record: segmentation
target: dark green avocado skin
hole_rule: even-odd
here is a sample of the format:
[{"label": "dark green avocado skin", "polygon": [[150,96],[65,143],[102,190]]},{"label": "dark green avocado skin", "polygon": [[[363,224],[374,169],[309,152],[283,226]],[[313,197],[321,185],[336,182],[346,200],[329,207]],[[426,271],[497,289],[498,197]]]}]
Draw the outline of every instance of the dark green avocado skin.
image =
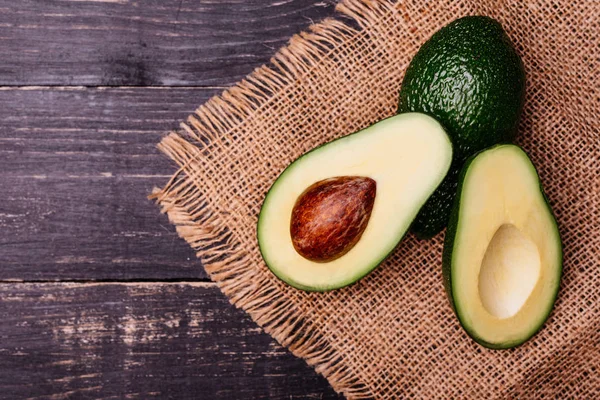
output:
[{"label": "dark green avocado skin", "polygon": [[398,112],[422,112],[434,117],[443,125],[454,144],[454,159],[447,176],[423,207],[410,229],[421,239],[430,238],[446,227],[456,192],[459,173],[466,159],[477,152],[495,144],[512,142],[516,134],[520,115],[523,107],[525,91],[525,75],[522,62],[500,24],[494,19],[483,16],[468,16],[456,20],[437,32],[422,46],[409,65],[401,87]]}]

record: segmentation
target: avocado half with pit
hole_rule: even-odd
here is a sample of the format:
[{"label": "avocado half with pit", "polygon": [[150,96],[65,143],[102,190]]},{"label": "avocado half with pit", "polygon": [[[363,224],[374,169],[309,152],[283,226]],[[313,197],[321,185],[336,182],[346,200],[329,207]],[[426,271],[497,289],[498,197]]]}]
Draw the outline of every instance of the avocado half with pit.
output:
[{"label": "avocado half with pit", "polygon": [[499,349],[517,346],[532,337],[541,327],[551,312],[559,287],[562,270],[562,247],[557,224],[543,191],[536,169],[524,151],[516,145],[498,145],[478,154],[467,161],[461,173],[458,190],[444,245],[443,272],[446,290],[452,306],[466,332],[476,341],[486,347]]},{"label": "avocado half with pit", "polygon": [[452,160],[452,145],[441,125],[434,119],[422,113],[407,113],[385,119],[367,128],[321,146],[303,155],[289,165],[277,179],[267,194],[258,219],[257,234],[261,253],[268,267],[279,278],[294,287],[309,291],[326,291],[352,284],[376,268],[394,249],[406,233],[419,210],[446,175]]}]

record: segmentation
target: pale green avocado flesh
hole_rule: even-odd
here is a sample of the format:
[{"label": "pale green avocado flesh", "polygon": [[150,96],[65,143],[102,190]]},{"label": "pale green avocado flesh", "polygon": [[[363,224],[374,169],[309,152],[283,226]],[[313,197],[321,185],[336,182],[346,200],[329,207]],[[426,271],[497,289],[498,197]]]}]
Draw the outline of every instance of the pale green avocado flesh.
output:
[{"label": "pale green avocado flesh", "polygon": [[[327,291],[352,284],[369,273],[389,255],[404,236],[421,207],[447,174],[452,158],[452,145],[441,125],[431,117],[418,113],[407,113],[388,118],[360,131],[321,146],[305,154],[289,165],[277,179],[267,194],[259,216],[257,231],[259,247],[266,264],[277,277],[294,287],[309,291]],[[302,257],[293,246],[290,231],[291,214],[296,201],[306,188],[319,181],[340,176],[361,176],[376,180],[377,192],[368,224],[357,244],[348,252],[339,258],[325,263],[314,262]]]},{"label": "pale green avocado flesh", "polygon": [[562,247],[556,222],[546,198],[534,166],[524,151],[516,145],[498,145],[482,152],[467,161],[461,173],[457,196],[446,236],[443,271],[447,293],[461,324],[470,336],[479,343],[490,348],[509,348],[521,344],[533,336],[541,327],[550,314],[558,291],[562,270]]}]

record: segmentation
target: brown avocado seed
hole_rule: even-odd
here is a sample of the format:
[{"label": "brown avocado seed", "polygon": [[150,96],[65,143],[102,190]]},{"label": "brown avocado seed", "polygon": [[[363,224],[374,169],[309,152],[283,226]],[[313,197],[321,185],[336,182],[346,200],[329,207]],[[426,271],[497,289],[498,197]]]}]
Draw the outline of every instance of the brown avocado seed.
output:
[{"label": "brown avocado seed", "polygon": [[376,183],[372,178],[355,176],[343,176],[322,180],[311,185],[300,195],[295,204],[292,211],[290,230],[293,246],[300,255],[309,260],[322,263],[332,261],[344,255],[356,245],[367,226],[373,207],[376,194]]}]

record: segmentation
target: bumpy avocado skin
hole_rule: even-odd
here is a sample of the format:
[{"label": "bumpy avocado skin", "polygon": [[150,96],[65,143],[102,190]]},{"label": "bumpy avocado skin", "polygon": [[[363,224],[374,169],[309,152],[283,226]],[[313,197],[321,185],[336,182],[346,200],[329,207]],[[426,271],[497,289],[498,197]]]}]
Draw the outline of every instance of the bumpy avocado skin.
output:
[{"label": "bumpy avocado skin", "polygon": [[442,230],[447,224],[456,192],[459,173],[466,159],[477,152],[495,144],[512,142],[516,134],[525,94],[525,74],[521,60],[500,24],[492,18],[481,16],[467,16],[454,21],[434,34],[420,49],[411,62],[406,72],[400,93],[398,112],[422,112],[434,117],[443,125],[454,144],[454,159],[448,175],[421,210],[411,229],[420,239],[430,238]]}]

